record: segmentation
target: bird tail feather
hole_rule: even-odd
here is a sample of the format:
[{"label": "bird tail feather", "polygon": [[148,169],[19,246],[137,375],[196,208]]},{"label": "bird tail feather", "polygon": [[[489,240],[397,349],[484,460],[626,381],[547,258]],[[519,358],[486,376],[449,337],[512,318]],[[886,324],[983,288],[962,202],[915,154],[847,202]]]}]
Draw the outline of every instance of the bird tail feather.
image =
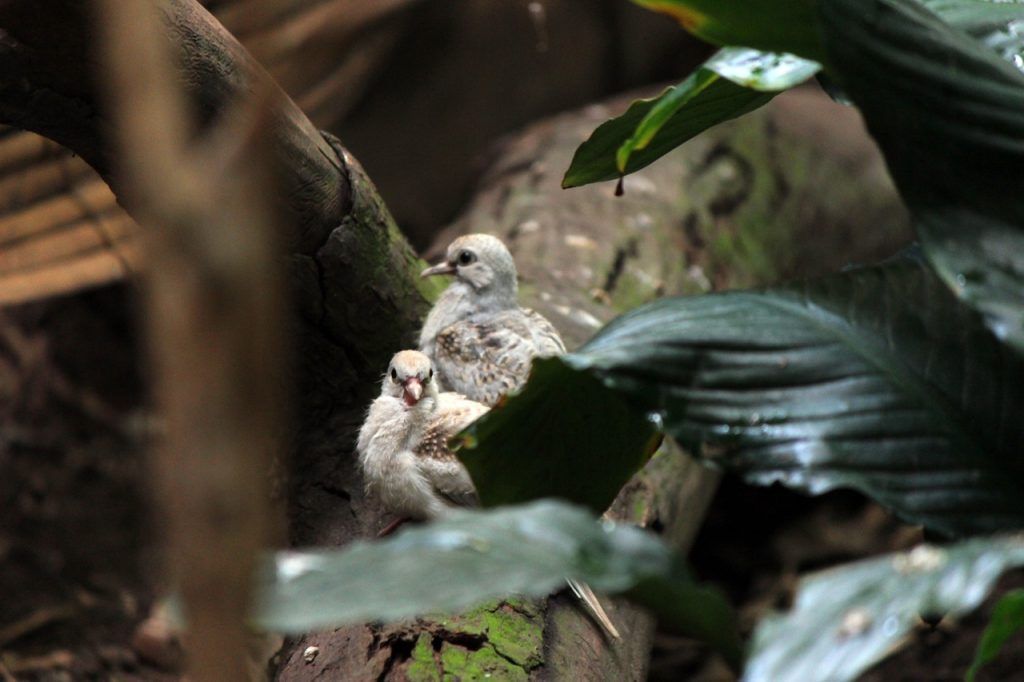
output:
[{"label": "bird tail feather", "polygon": [[567,579],[568,584],[574,593],[584,604],[609,635],[615,639],[620,639],[620,635],[592,589],[585,583],[571,579]]}]

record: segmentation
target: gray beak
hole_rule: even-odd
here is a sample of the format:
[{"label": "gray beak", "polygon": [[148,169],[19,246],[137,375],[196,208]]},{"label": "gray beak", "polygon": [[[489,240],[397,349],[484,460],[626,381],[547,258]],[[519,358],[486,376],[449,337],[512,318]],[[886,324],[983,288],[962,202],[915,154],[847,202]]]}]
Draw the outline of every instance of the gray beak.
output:
[{"label": "gray beak", "polygon": [[421,278],[424,278],[437,275],[455,274],[456,270],[456,267],[446,262],[443,262],[425,269],[420,274]]}]

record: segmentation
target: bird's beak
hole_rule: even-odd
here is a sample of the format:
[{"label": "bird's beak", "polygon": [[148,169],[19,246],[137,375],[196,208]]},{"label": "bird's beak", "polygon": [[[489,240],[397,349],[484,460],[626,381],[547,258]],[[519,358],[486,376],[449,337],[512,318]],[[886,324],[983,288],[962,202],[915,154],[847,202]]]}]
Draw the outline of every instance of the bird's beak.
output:
[{"label": "bird's beak", "polygon": [[420,274],[421,278],[424,278],[437,275],[450,274],[454,274],[456,270],[455,266],[447,262],[443,262],[425,269]]},{"label": "bird's beak", "polygon": [[404,389],[404,400],[408,406],[413,406],[417,404],[422,396],[423,386],[418,378],[412,377],[407,380],[403,385]]}]

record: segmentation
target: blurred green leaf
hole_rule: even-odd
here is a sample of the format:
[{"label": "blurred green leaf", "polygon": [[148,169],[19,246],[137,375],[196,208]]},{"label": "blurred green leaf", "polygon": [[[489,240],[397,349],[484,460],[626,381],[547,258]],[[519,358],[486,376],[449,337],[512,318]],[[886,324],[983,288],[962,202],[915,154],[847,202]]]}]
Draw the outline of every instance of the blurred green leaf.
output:
[{"label": "blurred green leaf", "polygon": [[766,51],[789,52],[819,61],[822,53],[820,38],[816,29],[815,0],[632,0],[635,4],[672,16],[689,32],[702,39],[721,46],[744,46]]},{"label": "blurred green leaf", "polygon": [[1019,70],[1021,33],[1024,28],[1024,3],[910,0],[820,0],[822,23],[835,77],[862,111],[869,130],[881,147],[900,192],[911,209],[927,257],[949,287],[964,300],[982,312],[994,333],[1024,351],[1024,191],[1024,74]]},{"label": "blurred green leaf", "polygon": [[562,183],[567,188],[616,178],[639,170],[710,127],[753,110],[770,101],[774,94],[807,80],[821,68],[819,64],[787,54],[767,53],[745,48],[726,48],[718,52],[679,85],[669,88],[657,98],[634,101],[626,113],[601,125],[577,150]]},{"label": "blurred green leaf", "polygon": [[651,424],[631,411],[621,399],[608,394],[596,378],[582,373],[565,374],[558,359],[535,360],[529,383],[523,391],[472,425],[465,434],[458,455],[473,477],[482,505],[491,506],[519,503],[546,497],[559,497],[588,507],[599,515],[605,511],[625,483],[647,460],[659,440]]},{"label": "blurred green leaf", "polygon": [[[1024,422],[1017,417],[1024,411],[1024,361],[997,341],[972,309],[960,304],[920,260],[908,257],[877,266],[774,289],[659,300],[614,320],[576,353],[545,361],[543,384],[528,385],[523,395],[510,398],[506,411],[530,395],[529,419],[500,413],[479,434],[479,448],[507,448],[510,460],[517,449],[522,471],[507,466],[497,478],[476,480],[480,487],[517,485],[522,497],[536,484],[535,462],[563,457],[558,444],[616,438],[616,421],[561,422],[561,416],[574,410],[574,389],[582,373],[596,376],[610,391],[588,388],[587,403],[623,397],[634,410],[691,449],[759,484],[781,483],[815,495],[839,487],[859,489],[909,519],[951,535],[1019,528],[1024,524],[1024,457]],[[572,471],[599,471],[605,468],[605,450],[583,450],[572,463]],[[588,484],[569,476],[543,492],[580,497],[574,490]],[[618,459],[616,480],[624,480],[627,465],[638,466],[639,458]],[[545,386],[566,386],[565,393],[547,393]]]},{"label": "blurred green leaf", "polygon": [[512,596],[541,597],[564,586],[566,577],[583,580],[602,593],[626,592],[683,634],[701,638],[719,649],[734,665],[739,663],[741,649],[731,608],[717,592],[694,583],[679,558],[654,535],[633,527],[599,523],[585,511],[559,502],[543,501],[524,506],[484,511],[456,511],[446,520],[407,530],[383,541],[357,541],[343,549],[278,552],[259,584],[260,603],[255,620],[260,627],[270,631],[298,633],[372,620],[392,621],[424,614],[457,612],[495,598]]},{"label": "blurred green leaf", "polygon": [[1024,628],[1024,589],[1019,589],[1007,593],[998,601],[993,610],[990,622],[986,628],[979,643],[974,660],[965,677],[966,682],[973,682],[982,666],[990,662],[996,658],[1006,641],[1015,634]]},{"label": "blurred green leaf", "polygon": [[939,16],[942,20],[980,40],[987,47],[1019,69],[1024,69],[1024,4],[1018,0],[916,0],[922,5]]},{"label": "blurred green leaf", "polygon": [[855,679],[871,665],[896,650],[916,625],[919,614],[960,616],[979,606],[1004,570],[1024,564],[1024,541],[1018,536],[1006,538],[978,539],[946,547],[922,545],[911,551],[852,564],[814,574],[801,580],[792,611],[765,618],[755,630],[751,655],[743,677],[746,682],[804,682],[809,679],[842,682]]}]

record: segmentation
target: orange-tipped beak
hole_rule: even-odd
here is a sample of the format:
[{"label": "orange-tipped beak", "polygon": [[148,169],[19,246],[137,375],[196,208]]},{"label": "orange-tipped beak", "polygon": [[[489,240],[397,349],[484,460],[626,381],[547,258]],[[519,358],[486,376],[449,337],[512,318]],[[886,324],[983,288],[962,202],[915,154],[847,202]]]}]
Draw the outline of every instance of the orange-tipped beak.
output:
[{"label": "orange-tipped beak", "polygon": [[446,262],[443,262],[425,269],[420,274],[421,278],[424,278],[436,275],[453,274],[457,271],[455,266]]},{"label": "orange-tipped beak", "polygon": [[422,396],[423,386],[418,378],[413,377],[406,380],[403,385],[404,391],[404,400],[408,406],[413,406],[417,404]]}]

